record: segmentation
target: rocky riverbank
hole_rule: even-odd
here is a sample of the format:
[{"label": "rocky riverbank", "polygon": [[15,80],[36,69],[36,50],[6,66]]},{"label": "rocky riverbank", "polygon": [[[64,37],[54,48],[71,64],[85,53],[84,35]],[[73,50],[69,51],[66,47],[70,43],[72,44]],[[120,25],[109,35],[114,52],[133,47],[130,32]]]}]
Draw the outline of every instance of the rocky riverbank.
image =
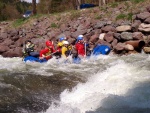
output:
[{"label": "rocky riverbank", "polygon": [[[90,47],[93,48],[97,44],[104,44],[110,46],[113,52],[119,54],[127,54],[131,53],[140,52],[143,47],[150,47],[150,6],[146,5],[140,10],[136,11],[132,11],[132,19],[128,20],[125,18],[116,20],[116,15],[127,14],[123,11],[128,7],[124,4],[120,4],[115,8],[105,6],[105,11],[101,8],[97,8],[82,10],[76,12],[71,15],[71,17],[69,13],[64,13],[57,16],[52,15],[34,19],[27,25],[15,28],[8,28],[9,24],[8,22],[0,22],[0,54],[5,57],[22,57],[22,47],[25,41],[29,39],[35,44],[37,45],[37,50],[39,51],[45,47],[45,40],[52,40],[55,42],[61,36],[66,36],[71,44],[75,40],[77,36],[82,34],[87,42],[91,43]],[[146,53],[150,49],[144,49]],[[130,5],[130,2],[125,2]],[[129,16],[129,11],[128,14]]]}]

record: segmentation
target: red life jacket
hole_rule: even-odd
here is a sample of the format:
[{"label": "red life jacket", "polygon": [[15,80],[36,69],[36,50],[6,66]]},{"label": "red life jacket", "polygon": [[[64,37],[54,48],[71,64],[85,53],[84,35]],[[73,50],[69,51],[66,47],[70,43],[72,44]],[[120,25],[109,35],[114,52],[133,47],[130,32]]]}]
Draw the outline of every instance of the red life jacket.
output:
[{"label": "red life jacket", "polygon": [[51,54],[56,51],[53,49],[55,48],[52,48],[48,49],[50,48],[46,48],[40,51],[40,57],[42,57],[42,55],[48,56],[46,58],[46,60],[48,60],[52,58]]},{"label": "red life jacket", "polygon": [[78,53],[78,55],[84,56],[85,54],[85,44],[83,43],[77,42],[75,45],[76,49]]}]

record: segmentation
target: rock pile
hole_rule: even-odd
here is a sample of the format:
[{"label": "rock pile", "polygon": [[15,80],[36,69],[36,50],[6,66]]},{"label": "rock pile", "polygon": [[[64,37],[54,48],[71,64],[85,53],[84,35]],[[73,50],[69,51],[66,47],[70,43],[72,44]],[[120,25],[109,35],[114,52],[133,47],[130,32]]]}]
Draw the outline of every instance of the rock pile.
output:
[{"label": "rock pile", "polygon": [[[29,39],[30,40],[35,44],[37,45],[37,50],[40,51],[44,46],[45,48],[45,41],[48,40],[53,40],[54,42],[61,36],[65,35],[70,43],[73,43],[78,35],[84,35],[85,40],[90,43],[90,47],[92,48],[97,44],[103,44],[107,45],[111,48],[114,53],[120,54],[124,54],[134,52],[140,52],[144,46],[150,47],[150,5],[145,11],[134,15],[133,17],[133,21],[131,22],[127,21],[123,21],[119,23],[114,23],[113,21],[107,20],[95,20],[89,17],[82,16],[78,18],[75,20],[71,20],[66,23],[61,24],[59,28],[57,27],[52,29],[52,27],[58,26],[56,22],[55,25],[52,24],[53,20],[51,20],[47,17],[39,19],[33,22],[31,26],[29,27],[20,28],[8,30],[3,28],[8,24],[4,22],[0,24],[0,54],[5,57],[21,57],[22,55],[22,47],[25,41]],[[150,53],[150,50],[146,49],[144,49],[146,53]]]}]

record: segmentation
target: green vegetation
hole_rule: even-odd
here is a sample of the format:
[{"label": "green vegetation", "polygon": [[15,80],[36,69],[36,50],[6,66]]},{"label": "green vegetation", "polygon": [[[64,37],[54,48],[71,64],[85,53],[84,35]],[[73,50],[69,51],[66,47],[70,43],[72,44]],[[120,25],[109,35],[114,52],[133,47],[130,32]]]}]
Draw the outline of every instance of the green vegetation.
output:
[{"label": "green vegetation", "polygon": [[80,17],[81,13],[78,11],[71,11],[70,19],[72,20],[77,18]]},{"label": "green vegetation", "polygon": [[53,28],[57,28],[59,26],[55,23],[51,23],[51,27]]},{"label": "green vegetation", "polygon": [[132,20],[133,13],[128,13],[127,18],[128,20]]},{"label": "green vegetation", "polygon": [[146,0],[130,0],[134,3],[138,3],[143,2]]},{"label": "green vegetation", "polygon": [[127,18],[126,17],[126,15],[124,14],[120,14],[116,16],[116,20],[123,19]]},{"label": "green vegetation", "polygon": [[28,18],[20,18],[22,19],[18,19],[13,22],[13,26],[16,27],[20,26],[27,22]]},{"label": "green vegetation", "polygon": [[95,19],[101,19],[103,17],[100,15],[95,15]]},{"label": "green vegetation", "polygon": [[119,14],[116,18],[116,20],[123,19],[132,20],[133,13],[129,13],[127,14]]},{"label": "green vegetation", "polygon": [[119,4],[118,2],[112,2],[114,3],[110,3],[110,6],[113,8],[117,7]]}]

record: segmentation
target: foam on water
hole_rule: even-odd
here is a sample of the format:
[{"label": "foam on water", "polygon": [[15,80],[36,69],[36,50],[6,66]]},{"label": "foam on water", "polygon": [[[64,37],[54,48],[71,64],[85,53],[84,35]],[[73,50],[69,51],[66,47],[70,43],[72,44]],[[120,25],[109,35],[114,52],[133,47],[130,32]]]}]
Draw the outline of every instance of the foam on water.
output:
[{"label": "foam on water", "polygon": [[[108,61],[102,61],[108,65],[106,69],[98,71],[97,73],[90,76],[89,77],[87,82],[78,84],[75,88],[71,91],[66,90],[61,93],[59,105],[51,105],[49,109],[45,112],[48,113],[84,113],[87,111],[95,111],[99,108],[107,108],[105,109],[114,108],[119,108],[127,106],[133,108],[131,107],[144,108],[150,108],[150,89],[149,89],[143,84],[149,82],[150,82],[150,72],[147,68],[147,65],[148,66],[146,62],[150,60],[150,57],[144,56],[135,55],[127,57],[126,56],[122,57],[117,57],[112,61],[112,57],[108,57],[105,59],[111,62],[107,64]],[[145,67],[141,67],[142,63],[145,63]],[[144,91],[148,89],[147,93]],[[97,63],[100,64],[99,60]],[[132,57],[134,58],[132,61]],[[136,59],[135,63],[134,59]],[[85,75],[86,77],[86,73],[84,73]]]},{"label": "foam on water", "polygon": [[[30,62],[24,63],[21,58],[6,58],[0,57],[1,66],[0,67],[0,71],[1,73],[6,70],[12,73],[15,72],[22,72],[35,73],[35,75],[48,76],[53,76],[53,72],[63,72],[72,74],[72,73],[78,76],[85,77],[87,81],[84,83],[80,83],[70,91],[66,89],[60,95],[60,101],[53,101],[53,104],[50,105],[49,109],[47,109],[46,113],[85,113],[88,111],[95,111],[95,113],[101,113],[97,110],[103,108],[108,109],[115,108],[113,109],[130,107],[137,108],[150,108],[150,73],[149,69],[150,63],[150,56],[143,54],[135,54],[137,55],[132,55],[119,57],[115,56],[101,56],[83,60],[80,64],[74,64],[66,63],[64,64],[62,59],[58,60],[50,60],[46,63],[41,64],[39,63],[32,63]],[[1,86],[5,87],[8,85],[0,83]]]}]

